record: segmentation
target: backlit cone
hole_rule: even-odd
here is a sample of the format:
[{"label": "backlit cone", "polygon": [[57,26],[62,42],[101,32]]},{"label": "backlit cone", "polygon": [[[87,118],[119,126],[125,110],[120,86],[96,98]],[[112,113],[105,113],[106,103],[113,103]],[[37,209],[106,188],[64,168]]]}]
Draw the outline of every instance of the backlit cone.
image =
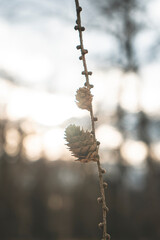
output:
[{"label": "backlit cone", "polygon": [[85,87],[81,87],[83,88],[79,88],[76,93],[76,98],[77,102],[76,103],[79,108],[88,110],[89,112],[91,108],[91,106],[93,95],[91,94],[89,89]]},{"label": "backlit cone", "polygon": [[90,132],[82,130],[81,130],[79,126],[76,126],[71,124],[71,125],[68,126],[65,131],[65,138],[67,142],[67,144],[66,144],[69,148],[69,149],[72,153],[73,156],[77,158],[77,161],[80,161],[85,163],[88,162],[93,161],[97,161],[99,157],[98,155],[98,151],[96,142],[94,140],[93,136]]}]

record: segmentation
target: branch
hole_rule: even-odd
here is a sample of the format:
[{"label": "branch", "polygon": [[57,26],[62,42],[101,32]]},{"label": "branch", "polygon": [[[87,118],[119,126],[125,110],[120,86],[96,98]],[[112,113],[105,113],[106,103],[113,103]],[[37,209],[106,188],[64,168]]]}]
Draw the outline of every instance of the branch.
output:
[{"label": "branch", "polygon": [[[76,24],[74,28],[76,31],[77,29],[79,33],[80,45],[77,46],[77,50],[79,50],[81,51],[81,55],[79,58],[83,63],[84,70],[81,75],[85,75],[85,84],[84,84],[88,89],[90,92],[90,89],[94,87],[94,86],[90,84],[89,79],[89,75],[92,75],[92,72],[88,71],[87,67],[86,58],[85,56],[88,52],[88,50],[84,48],[82,32],[86,30],[85,29],[82,25],[81,27],[81,17],[80,12],[81,14],[82,9],[79,4],[79,0],[75,0],[76,7],[76,11],[77,17]],[[110,235],[107,232],[107,221],[106,219],[108,210],[109,210],[107,206],[106,205],[105,194],[105,190],[103,189],[107,188],[108,184],[103,181],[103,173],[105,173],[105,170],[101,168],[100,159],[98,156],[97,163],[99,179],[100,189],[101,196],[97,199],[98,203],[100,203],[102,207],[102,212],[103,218],[102,222],[97,225],[101,228],[102,228],[103,232],[103,239],[101,240],[108,240],[110,239]],[[97,145],[97,150],[98,148],[100,143],[97,141],[96,142],[95,127],[95,121],[99,120],[95,117],[94,118],[92,103],[91,104],[90,110],[89,108],[90,113],[92,128],[92,133],[95,141]]]}]

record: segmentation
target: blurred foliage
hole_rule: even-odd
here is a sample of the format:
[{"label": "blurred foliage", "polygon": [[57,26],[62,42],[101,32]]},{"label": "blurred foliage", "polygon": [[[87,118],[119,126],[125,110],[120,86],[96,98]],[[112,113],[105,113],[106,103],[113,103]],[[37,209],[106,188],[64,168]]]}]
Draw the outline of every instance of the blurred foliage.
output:
[{"label": "blurred foliage", "polygon": [[[21,122],[11,122],[4,120],[0,122],[1,138],[0,175],[0,226],[0,237],[5,240],[18,239],[30,240],[35,239],[90,239],[94,239],[99,237],[99,233],[97,225],[101,217],[101,212],[96,200],[99,195],[98,180],[95,164],[84,164],[60,161],[48,162],[46,159],[42,158],[34,162],[29,161],[23,152],[23,146],[13,156],[13,152],[7,153],[5,149],[6,141],[6,129],[12,126],[18,131],[22,142],[25,135],[21,128]],[[143,168],[135,168],[120,162],[114,165],[104,164],[104,166],[107,169],[106,180],[109,184],[107,192],[107,200],[110,210],[108,217],[108,227],[113,239],[117,239],[158,240],[160,237],[159,225],[160,211],[159,207],[160,197],[159,185],[160,169],[160,165],[152,160],[152,165],[148,165]]]},{"label": "blurred foliage", "polygon": [[[89,27],[96,28],[100,31],[105,32],[106,34],[112,42],[112,45],[106,56],[101,60],[101,64],[106,68],[111,67],[116,67],[120,68],[125,72],[131,71],[138,72],[142,66],[151,62],[155,61],[155,56],[157,56],[157,49],[159,49],[159,34],[158,27],[155,23],[154,17],[149,12],[151,1],[149,0],[142,1],[132,0],[102,0],[98,1],[89,1],[91,6],[93,10],[93,14],[97,16],[96,18],[90,19]],[[147,38],[150,40],[148,45]],[[148,34],[145,36],[146,32]],[[154,1],[151,2],[154,4]]]}]

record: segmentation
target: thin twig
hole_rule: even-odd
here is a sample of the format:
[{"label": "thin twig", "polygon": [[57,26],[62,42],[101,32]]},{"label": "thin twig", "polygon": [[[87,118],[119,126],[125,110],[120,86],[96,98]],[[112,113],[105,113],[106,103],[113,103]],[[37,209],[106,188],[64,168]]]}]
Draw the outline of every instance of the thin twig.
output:
[{"label": "thin twig", "polygon": [[[85,86],[89,89],[90,89],[94,86],[89,83],[89,75],[92,75],[92,72],[88,72],[85,54],[89,52],[85,49],[84,49],[82,32],[86,29],[85,28],[81,26],[81,17],[80,13],[82,10],[82,9],[79,4],[79,0],[75,0],[77,17],[76,23],[75,30],[78,30],[79,33],[80,45],[77,46],[77,49],[80,49],[81,51],[80,61],[81,59],[83,63],[84,70],[81,74],[85,75],[85,81],[86,79]],[[101,197],[97,201],[102,203],[102,207],[103,221],[99,225],[103,230],[103,240],[109,240],[111,235],[107,234],[107,222],[106,218],[108,210],[107,205],[106,207],[105,192],[104,187],[107,187],[107,185],[108,184],[104,183],[102,174],[105,172],[104,169],[101,168],[100,159],[98,159],[97,164],[99,177],[99,181],[100,187]],[[97,149],[98,147],[99,142],[96,141],[95,128],[95,121],[97,121],[97,118],[94,117],[92,103],[91,104],[90,113],[92,128],[92,132],[95,142],[97,142]]]}]

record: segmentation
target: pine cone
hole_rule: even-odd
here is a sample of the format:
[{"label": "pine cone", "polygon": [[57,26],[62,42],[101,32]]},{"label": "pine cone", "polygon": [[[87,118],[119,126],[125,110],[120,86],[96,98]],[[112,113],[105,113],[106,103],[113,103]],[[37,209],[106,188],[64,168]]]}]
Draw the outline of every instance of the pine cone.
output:
[{"label": "pine cone", "polygon": [[92,94],[91,94],[89,89],[85,87],[81,88],[79,88],[76,93],[76,98],[77,102],[76,103],[79,108],[88,110],[88,112],[91,108],[91,104],[93,96]]},{"label": "pine cone", "polygon": [[69,148],[69,149],[72,153],[72,155],[76,157],[78,161],[84,162],[84,163],[92,161],[97,161],[99,156],[98,155],[97,145],[95,141],[94,140],[93,136],[90,132],[82,130],[80,130],[80,127],[71,124],[71,125],[68,126],[65,131],[65,138],[67,142],[67,144],[66,144]]}]

